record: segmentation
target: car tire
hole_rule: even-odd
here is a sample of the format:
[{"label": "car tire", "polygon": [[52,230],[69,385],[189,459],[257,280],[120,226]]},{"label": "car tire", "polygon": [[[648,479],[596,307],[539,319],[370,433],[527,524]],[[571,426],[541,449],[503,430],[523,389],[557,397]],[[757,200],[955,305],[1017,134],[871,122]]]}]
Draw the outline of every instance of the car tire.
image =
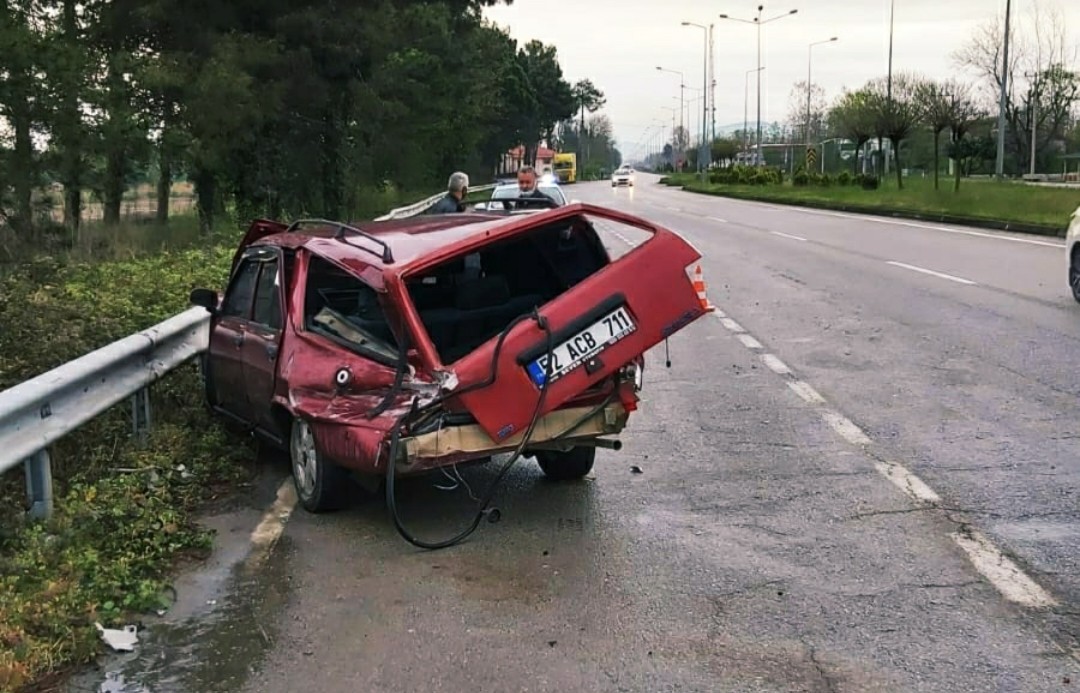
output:
[{"label": "car tire", "polygon": [[318,449],[310,423],[302,419],[295,418],[292,423],[289,447],[290,466],[297,497],[303,507],[309,512],[320,513],[339,509],[344,505],[351,482],[348,472],[343,468],[326,459]]},{"label": "car tire", "polygon": [[592,446],[578,446],[565,452],[545,451],[537,451],[536,460],[540,468],[548,478],[557,481],[565,481],[581,479],[591,471],[594,465],[596,448]]},{"label": "car tire", "polygon": [[1074,299],[1080,303],[1080,246],[1072,254],[1069,266],[1069,283]]}]

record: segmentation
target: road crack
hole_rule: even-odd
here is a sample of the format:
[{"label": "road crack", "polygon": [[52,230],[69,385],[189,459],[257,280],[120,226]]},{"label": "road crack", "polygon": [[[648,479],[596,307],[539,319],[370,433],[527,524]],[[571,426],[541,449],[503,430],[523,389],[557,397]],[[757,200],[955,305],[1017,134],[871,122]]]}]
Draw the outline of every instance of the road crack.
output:
[{"label": "road crack", "polygon": [[816,648],[805,641],[803,641],[804,646],[808,649],[809,660],[814,666],[826,690],[834,693],[838,690],[837,686],[838,682],[830,675],[823,664],[817,657]]}]

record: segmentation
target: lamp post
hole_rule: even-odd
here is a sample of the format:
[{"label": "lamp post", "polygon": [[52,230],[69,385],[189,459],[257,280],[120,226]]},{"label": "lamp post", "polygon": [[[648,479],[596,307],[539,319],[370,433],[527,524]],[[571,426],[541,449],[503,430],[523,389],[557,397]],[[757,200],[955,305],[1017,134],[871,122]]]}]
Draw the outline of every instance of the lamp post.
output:
[{"label": "lamp post", "polygon": [[761,67],[757,67],[759,68],[747,70],[745,75],[744,84],[744,127],[743,131],[744,149],[748,149],[749,142],[748,119],[748,79],[750,75],[756,72],[760,72],[763,68]]},{"label": "lamp post", "polygon": [[811,102],[812,84],[811,77],[812,49],[814,46],[837,41],[839,38],[834,36],[828,39],[811,43],[808,45],[808,77],[807,81],[806,136],[806,145],[808,150],[811,144],[811,135],[810,131],[811,121]]},{"label": "lamp post", "polygon": [[707,123],[709,104],[708,92],[709,68],[709,38],[711,34],[712,25],[707,26],[683,20],[682,26],[694,26],[702,29],[704,36],[703,67],[703,112],[701,126],[701,142],[698,157],[698,167],[704,183],[706,176],[708,166],[706,162],[708,147],[707,143],[708,137]]},{"label": "lamp post", "polygon": [[757,29],[757,60],[758,66],[757,89],[757,150],[756,157],[760,155],[762,144],[761,99],[761,80],[760,76],[761,64],[761,26],[766,24],[797,13],[797,8],[762,21],[761,16],[764,6],[760,4],[757,8],[758,15],[752,20],[742,19],[723,14],[718,16],[722,19],[756,25]]},{"label": "lamp post", "polygon": [[[680,100],[679,123],[685,130],[684,120],[685,120],[684,110],[685,108],[685,82],[684,73],[680,71],[657,66],[656,69],[662,72],[667,72],[679,75],[680,79]],[[673,141],[674,139],[674,132],[673,134]]]},{"label": "lamp post", "polygon": [[995,169],[995,174],[998,180],[1003,178],[1004,153],[1006,118],[1007,87],[1009,66],[1009,51],[1011,0],[1007,0],[1004,29],[1003,46],[1003,55],[1001,69],[1001,84],[999,106],[997,147]]},{"label": "lamp post", "polygon": [[673,107],[661,106],[662,109],[672,111],[672,131],[671,135],[672,155],[672,165],[674,166],[675,157],[676,141],[675,137],[676,133],[676,114],[681,111],[677,108]]}]

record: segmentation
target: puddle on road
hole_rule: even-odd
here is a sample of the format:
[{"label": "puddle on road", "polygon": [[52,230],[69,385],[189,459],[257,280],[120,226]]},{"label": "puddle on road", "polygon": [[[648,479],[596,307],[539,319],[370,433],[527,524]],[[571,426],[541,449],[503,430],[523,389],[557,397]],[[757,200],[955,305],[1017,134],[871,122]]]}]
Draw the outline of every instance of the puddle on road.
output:
[{"label": "puddle on road", "polygon": [[135,651],[130,653],[101,655],[97,668],[74,676],[65,688],[65,693],[159,693],[175,691],[215,691],[236,690],[248,678],[272,644],[278,620],[288,598],[289,582],[283,563],[287,540],[283,537],[270,555],[253,555],[249,531],[258,523],[259,513],[250,509],[204,519],[203,523],[217,531],[214,553],[208,561],[180,577],[176,584],[178,600],[163,617],[143,618]]}]

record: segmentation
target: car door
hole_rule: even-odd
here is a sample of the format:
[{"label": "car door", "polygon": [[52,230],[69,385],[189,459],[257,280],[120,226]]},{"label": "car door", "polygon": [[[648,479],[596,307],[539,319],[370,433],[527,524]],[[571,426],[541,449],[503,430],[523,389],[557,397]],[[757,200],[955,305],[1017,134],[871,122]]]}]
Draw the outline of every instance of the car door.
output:
[{"label": "car door", "polygon": [[246,396],[243,388],[242,347],[252,308],[256,284],[260,267],[260,260],[249,253],[243,257],[226,290],[224,298],[213,325],[210,338],[207,376],[215,405],[233,415],[243,417],[243,413],[247,408]]},{"label": "car door", "polygon": [[277,430],[276,422],[271,414],[271,406],[276,380],[278,357],[283,326],[284,298],[282,259],[279,254],[262,259],[255,291],[251,319],[248,323],[242,347],[242,357],[244,381],[248,404],[245,418],[260,427],[279,435],[286,435],[286,431]]}]

